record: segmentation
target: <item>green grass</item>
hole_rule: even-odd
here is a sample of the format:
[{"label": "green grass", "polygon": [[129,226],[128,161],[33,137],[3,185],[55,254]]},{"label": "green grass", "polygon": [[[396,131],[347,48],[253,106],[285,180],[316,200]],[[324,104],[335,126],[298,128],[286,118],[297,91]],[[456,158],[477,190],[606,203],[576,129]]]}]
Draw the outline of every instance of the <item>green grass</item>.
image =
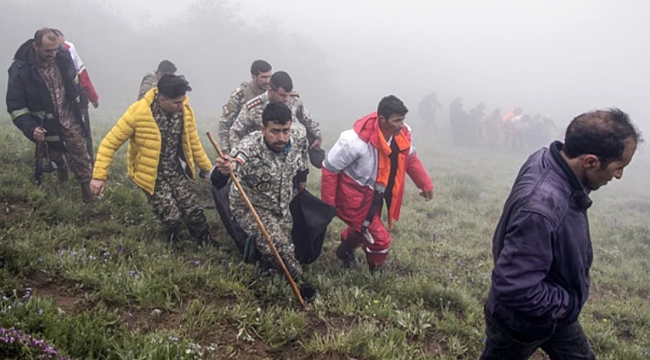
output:
[{"label": "green grass", "polygon": [[[488,290],[491,267],[491,238],[510,186],[525,156],[453,148],[432,144],[421,145],[418,150],[436,185],[434,202],[425,203],[412,184],[408,185],[401,220],[393,228],[393,244],[386,271],[374,276],[365,269],[345,270],[333,254],[344,225],[338,220],[333,221],[320,260],[305,268],[308,278],[319,287],[319,298],[305,310],[300,308],[283,278],[264,274],[252,265],[243,264],[212,209],[205,209],[211,228],[225,245],[223,250],[194,244],[185,231],[183,244],[171,246],[160,239],[158,225],[142,193],[126,175],[124,149],[118,153],[112,167],[104,201],[94,208],[81,203],[79,187],[74,180],[59,185],[54,176],[47,176],[41,189],[31,184],[33,147],[5,118],[6,127],[0,131],[0,160],[4,166],[0,175],[0,290],[5,297],[0,303],[0,325],[39,335],[64,353],[78,359],[476,359],[482,349],[484,336],[482,306]],[[592,270],[592,294],[580,318],[600,359],[647,359],[650,346],[650,250],[650,196],[640,192],[645,174],[639,170],[592,195],[595,201],[590,213],[595,258]],[[202,205],[213,205],[208,184],[196,182]],[[319,194],[319,174],[312,168],[308,188]],[[96,126],[96,143],[108,127]],[[32,288],[31,298],[24,298],[26,287]],[[201,136],[212,159],[215,153]],[[632,162],[631,167],[646,165]]]}]

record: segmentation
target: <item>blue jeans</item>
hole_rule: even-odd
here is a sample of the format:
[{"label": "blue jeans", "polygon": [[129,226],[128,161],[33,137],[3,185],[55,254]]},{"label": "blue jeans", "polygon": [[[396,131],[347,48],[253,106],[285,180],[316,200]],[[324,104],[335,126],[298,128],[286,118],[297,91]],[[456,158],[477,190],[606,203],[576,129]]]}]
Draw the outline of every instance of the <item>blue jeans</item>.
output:
[{"label": "blue jeans", "polygon": [[517,334],[513,334],[486,310],[485,314],[486,322],[486,333],[487,337],[484,351],[481,355],[480,360],[525,360],[530,358],[539,347],[549,355],[552,360],[596,360],[596,357],[586,336],[583,329],[578,321],[566,326],[558,327],[546,338],[537,340],[529,340],[525,341],[517,340]]}]

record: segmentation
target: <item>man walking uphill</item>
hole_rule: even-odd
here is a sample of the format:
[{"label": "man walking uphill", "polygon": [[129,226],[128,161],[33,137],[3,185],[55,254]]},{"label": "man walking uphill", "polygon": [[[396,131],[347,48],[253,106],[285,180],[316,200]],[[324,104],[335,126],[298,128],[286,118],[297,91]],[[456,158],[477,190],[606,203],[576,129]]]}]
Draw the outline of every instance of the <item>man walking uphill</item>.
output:
[{"label": "man walking uphill", "polygon": [[181,219],[185,222],[191,235],[200,241],[212,243],[207,223],[201,207],[194,191],[192,181],[195,177],[195,163],[202,171],[202,176],[206,178],[211,169],[211,164],[200,143],[193,112],[186,97],[189,85],[183,77],[172,75],[163,75],[155,88],[147,92],[144,98],[131,105],[127,111],[101,142],[97,155],[91,188],[98,195],[102,193],[109,168],[115,153],[123,143],[129,140],[127,155],[128,173],[137,185],[145,191],[149,202],[162,225],[166,237],[172,242],[178,239]]},{"label": "man walking uphill", "polygon": [[349,227],[343,231],[341,238],[342,242],[336,251],[337,256],[347,265],[356,265],[354,250],[363,245],[369,267],[371,271],[381,268],[387,258],[391,240],[390,232],[381,221],[381,209],[385,201],[388,214],[389,228],[393,219],[398,221],[406,180],[405,175],[408,174],[422,191],[421,195],[428,201],[433,198],[433,184],[419,159],[411,142],[411,130],[404,122],[407,110],[403,102],[394,96],[387,96],[380,101],[377,112],[369,114],[356,122],[352,130],[344,131],[327,156],[322,169],[321,197],[323,201],[336,207],[337,214]]},{"label": "man walking uphill", "polygon": [[[296,139],[291,131],[292,115],[291,110],[282,102],[271,102],[263,109],[260,130],[247,135],[231,150],[231,154],[218,158],[211,176],[213,185],[218,188],[224,187],[231,173],[235,173],[251,203],[255,208],[290,275],[300,286],[304,297],[309,299],[315,297],[315,288],[310,284],[304,282],[303,270],[295,255],[292,240],[293,219],[290,209],[294,178],[303,183],[307,180],[308,165],[303,158],[301,149],[294,146]],[[245,233],[254,237],[255,245],[261,254],[263,265],[281,269],[281,265],[276,260],[244,198],[236,187],[231,187],[230,192],[230,209],[233,215],[241,225]]]},{"label": "man walking uphill", "polygon": [[492,282],[485,309],[487,341],[481,360],[499,359],[520,360],[528,359],[538,348],[542,348],[553,360],[597,359],[578,320],[580,312],[588,297],[590,284],[589,272],[593,257],[586,210],[592,205],[588,192],[598,189],[614,178],[621,179],[624,169],[631,161],[641,137],[625,113],[617,109],[585,113],[575,118],[567,128],[564,145],[556,140],[549,148],[536,151],[522,167],[516,179],[493,238],[493,253],[495,265],[492,274]]},{"label": "man walking uphill", "polygon": [[229,135],[229,131],[244,105],[249,101],[256,97],[261,95],[268,90],[270,81],[272,68],[270,64],[263,60],[257,60],[252,63],[250,70],[251,76],[251,82],[242,82],[240,86],[231,94],[229,100],[223,107],[222,115],[219,121],[219,137],[222,150],[229,154],[231,148]]},{"label": "man walking uphill", "polygon": [[59,40],[53,30],[45,28],[36,32],[33,40],[28,40],[19,48],[14,57],[14,61],[9,70],[9,78],[6,98],[7,108],[15,125],[31,140],[44,146],[37,146],[37,157],[47,157],[58,166],[60,180],[65,181],[67,177],[67,165],[69,165],[81,187],[84,202],[94,203],[100,200],[89,191],[92,169],[91,157],[87,149],[86,134],[82,125],[81,92],[77,78],[77,73],[69,52],[59,46]]},{"label": "man walking uphill", "polygon": [[167,75],[175,75],[177,68],[172,62],[167,60],[162,60],[159,64],[155,72],[145,74],[141,82],[138,98],[138,100],[142,99],[149,90],[157,86],[158,82],[162,76]]}]

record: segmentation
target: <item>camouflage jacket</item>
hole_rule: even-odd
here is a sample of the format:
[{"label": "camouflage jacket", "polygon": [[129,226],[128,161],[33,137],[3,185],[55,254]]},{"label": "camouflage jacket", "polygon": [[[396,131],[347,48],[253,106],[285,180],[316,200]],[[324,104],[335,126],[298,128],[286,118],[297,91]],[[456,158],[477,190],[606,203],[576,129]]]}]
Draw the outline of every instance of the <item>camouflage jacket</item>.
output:
[{"label": "camouflage jacket", "polygon": [[138,100],[142,99],[147,92],[152,88],[157,86],[158,78],[154,71],[151,73],[147,73],[143,78],[140,87],[138,98]]},{"label": "camouflage jacket", "polygon": [[261,92],[252,82],[242,82],[238,88],[231,94],[229,99],[222,109],[222,114],[219,123],[219,129],[218,134],[221,145],[225,152],[229,152],[231,148],[229,137],[229,130],[240,112],[244,104],[263,93],[263,89]]},{"label": "camouflage jacket", "polygon": [[182,147],[180,143],[183,129],[183,112],[181,111],[171,114],[165,113],[157,99],[157,94],[151,106],[152,114],[157,125],[161,136],[161,144],[159,161],[157,170],[159,178],[167,178],[176,174],[185,174],[179,160],[179,146],[182,154]]},{"label": "camouflage jacket", "polygon": [[[235,146],[243,137],[255,131],[259,130],[261,124],[262,114],[265,107],[269,102],[268,94],[266,92],[247,102],[240,112],[229,130],[229,141],[231,146]],[[306,131],[306,135],[312,141],[316,139],[321,139],[321,134],[319,124],[313,120],[310,113],[304,106],[297,93],[292,92],[288,105],[292,112],[292,121],[296,126],[301,125]]]},{"label": "camouflage jacket", "polygon": [[[293,185],[294,177],[298,177],[299,182],[307,181],[308,165],[303,158],[301,149],[293,145],[296,140],[292,134],[290,144],[281,152],[275,152],[268,148],[261,132],[257,131],[247,136],[237,145],[232,149],[231,154],[236,163],[235,174],[254,207],[261,210],[269,211],[278,216],[286,216],[289,212],[289,205],[293,197]],[[246,207],[247,205],[236,187],[232,186],[230,193],[230,206],[232,210]]]}]

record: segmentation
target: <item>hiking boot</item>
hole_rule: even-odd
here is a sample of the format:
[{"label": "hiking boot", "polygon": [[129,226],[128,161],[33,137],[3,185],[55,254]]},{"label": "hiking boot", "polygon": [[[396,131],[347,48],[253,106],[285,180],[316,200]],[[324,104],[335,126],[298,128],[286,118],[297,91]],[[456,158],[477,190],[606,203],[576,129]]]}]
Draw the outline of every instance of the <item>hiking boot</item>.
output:
[{"label": "hiking boot", "polygon": [[59,168],[58,166],[57,173],[59,182],[63,183],[68,181],[69,180],[69,176],[68,167],[66,166],[60,166]]},{"label": "hiking boot", "polygon": [[208,245],[212,245],[213,246],[217,249],[221,249],[221,244],[213,238],[211,234],[209,233],[208,233],[198,238],[200,244],[204,246]]},{"label": "hiking boot", "polygon": [[345,267],[350,267],[355,268],[359,266],[359,263],[354,254],[355,249],[352,249],[347,246],[345,242],[341,242],[339,246],[337,247],[336,251],[336,255],[339,259],[343,261]]},{"label": "hiking boot", "polygon": [[82,195],[82,199],[84,203],[91,204],[95,204],[101,201],[101,197],[96,195],[90,190],[89,185],[90,184],[83,184],[81,185]]},{"label": "hiking boot", "polygon": [[169,242],[169,244],[173,246],[174,245],[179,243],[180,241],[180,229],[177,227],[176,227],[164,230],[164,232],[165,240]]},{"label": "hiking boot", "polygon": [[370,263],[368,264],[370,273],[373,274],[381,273],[382,272],[384,267],[382,263],[382,265],[376,264],[372,264]]},{"label": "hiking boot", "polygon": [[309,302],[313,302],[316,298],[318,293],[317,288],[313,285],[305,282],[301,285],[300,286],[300,293],[304,301]]}]

